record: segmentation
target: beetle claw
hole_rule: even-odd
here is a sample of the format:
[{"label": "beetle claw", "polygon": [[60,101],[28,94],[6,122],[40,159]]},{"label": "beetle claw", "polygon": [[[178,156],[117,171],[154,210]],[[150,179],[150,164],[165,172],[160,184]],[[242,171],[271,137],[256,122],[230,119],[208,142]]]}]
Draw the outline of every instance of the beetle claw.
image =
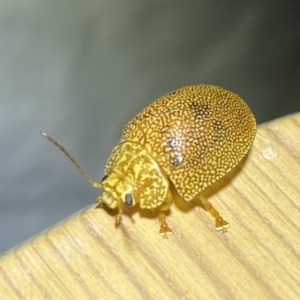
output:
[{"label": "beetle claw", "polygon": [[215,229],[219,231],[223,231],[221,232],[223,233],[227,232],[227,228],[231,227],[230,226],[228,222],[223,219],[223,218],[219,216],[220,217],[216,218],[216,224]]},{"label": "beetle claw", "polygon": [[162,223],[160,228],[159,233],[163,238],[168,238],[168,236],[172,234],[172,230],[170,229],[166,223]]}]

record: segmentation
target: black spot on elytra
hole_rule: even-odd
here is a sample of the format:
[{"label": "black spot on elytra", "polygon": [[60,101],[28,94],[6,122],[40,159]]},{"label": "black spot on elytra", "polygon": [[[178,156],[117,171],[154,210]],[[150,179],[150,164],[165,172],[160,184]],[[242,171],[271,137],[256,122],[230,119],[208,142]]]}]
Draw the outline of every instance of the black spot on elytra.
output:
[{"label": "black spot on elytra", "polygon": [[195,118],[200,119],[204,119],[209,117],[211,112],[210,107],[210,106],[206,104],[202,104],[197,102],[191,102],[189,105],[189,106],[192,111]]},{"label": "black spot on elytra", "polygon": [[213,142],[216,143],[221,142],[228,134],[229,128],[225,126],[224,125],[221,120],[216,120],[212,122],[212,126],[214,131]]},{"label": "black spot on elytra", "polygon": [[166,143],[168,147],[172,151],[168,152],[169,154],[169,160],[172,166],[176,168],[177,167],[183,163],[184,158],[182,152],[181,154],[180,144],[177,137],[169,137]]},{"label": "black spot on elytra", "polygon": [[214,120],[212,124],[214,131],[218,132],[219,131],[224,131],[225,129],[225,128],[221,121],[217,120]]}]

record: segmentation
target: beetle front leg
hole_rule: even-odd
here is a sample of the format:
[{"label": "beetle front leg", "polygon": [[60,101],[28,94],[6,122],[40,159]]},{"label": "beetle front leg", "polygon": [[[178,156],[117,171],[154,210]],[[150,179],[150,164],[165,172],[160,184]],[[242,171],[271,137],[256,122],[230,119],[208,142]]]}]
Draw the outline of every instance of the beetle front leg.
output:
[{"label": "beetle front leg", "polygon": [[120,208],[118,208],[118,213],[115,217],[115,226],[118,227],[120,225],[121,221],[121,215],[123,214],[123,210]]}]

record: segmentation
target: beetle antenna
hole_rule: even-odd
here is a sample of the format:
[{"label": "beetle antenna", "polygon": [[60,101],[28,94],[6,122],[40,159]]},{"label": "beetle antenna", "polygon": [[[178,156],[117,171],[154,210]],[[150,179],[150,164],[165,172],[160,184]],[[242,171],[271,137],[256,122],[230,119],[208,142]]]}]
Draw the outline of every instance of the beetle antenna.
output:
[{"label": "beetle antenna", "polygon": [[91,179],[91,178],[83,169],[79,164],[67,150],[55,140],[53,138],[42,131],[40,131],[38,132],[48,140],[62,151],[69,159],[75,166],[77,168],[84,178],[86,178],[93,187],[98,188],[102,188],[102,185],[99,183]]}]

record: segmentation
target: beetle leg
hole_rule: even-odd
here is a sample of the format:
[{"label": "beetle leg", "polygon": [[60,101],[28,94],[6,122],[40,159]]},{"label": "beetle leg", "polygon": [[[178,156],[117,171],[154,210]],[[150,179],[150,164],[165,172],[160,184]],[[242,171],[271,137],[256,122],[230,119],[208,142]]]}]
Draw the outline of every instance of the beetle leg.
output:
[{"label": "beetle leg", "polygon": [[167,236],[172,234],[172,230],[169,227],[166,221],[165,211],[169,210],[172,205],[173,201],[172,195],[170,191],[169,189],[164,203],[159,209],[158,218],[161,224],[159,232],[159,234],[163,236],[163,238],[166,238],[169,237]]},{"label": "beetle leg", "polygon": [[123,212],[124,211],[120,208],[118,208],[118,213],[115,217],[115,225],[117,228],[120,224],[121,220],[121,216]]},{"label": "beetle leg", "polygon": [[164,212],[160,212],[158,215],[158,218],[161,224],[159,232],[160,235],[164,237],[162,238],[168,238],[166,237],[169,237],[167,236],[172,234],[172,230],[168,227],[166,220],[165,214]]},{"label": "beetle leg", "polygon": [[230,226],[228,222],[222,218],[220,214],[206,198],[200,194],[200,195],[197,196],[199,197],[201,202],[203,203],[204,207],[215,220],[215,229],[219,231],[220,229],[223,233],[227,231],[226,229]]},{"label": "beetle leg", "polygon": [[103,205],[104,201],[103,203],[102,196],[102,194],[101,194],[99,195],[98,195],[94,201],[94,203],[99,203],[99,205]]}]

